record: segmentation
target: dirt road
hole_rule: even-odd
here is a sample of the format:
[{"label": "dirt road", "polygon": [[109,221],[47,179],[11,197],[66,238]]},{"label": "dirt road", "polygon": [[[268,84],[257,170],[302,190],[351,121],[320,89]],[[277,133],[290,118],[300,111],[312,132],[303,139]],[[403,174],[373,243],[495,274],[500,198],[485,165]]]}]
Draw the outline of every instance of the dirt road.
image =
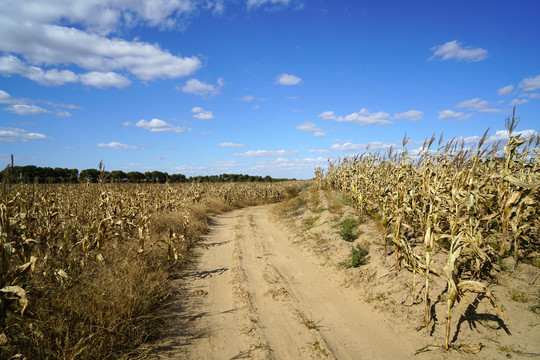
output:
[{"label": "dirt road", "polygon": [[376,313],[369,305],[362,302],[356,290],[342,287],[333,277],[334,268],[320,266],[289,239],[287,232],[271,219],[270,206],[259,206],[231,212],[216,218],[212,230],[199,250],[199,257],[194,268],[188,269],[182,280],[188,294],[186,303],[182,305],[178,323],[162,349],[160,357],[167,358],[210,359],[384,359],[401,359],[412,358],[414,351],[426,344],[416,333],[399,332],[389,323],[388,314]]}]

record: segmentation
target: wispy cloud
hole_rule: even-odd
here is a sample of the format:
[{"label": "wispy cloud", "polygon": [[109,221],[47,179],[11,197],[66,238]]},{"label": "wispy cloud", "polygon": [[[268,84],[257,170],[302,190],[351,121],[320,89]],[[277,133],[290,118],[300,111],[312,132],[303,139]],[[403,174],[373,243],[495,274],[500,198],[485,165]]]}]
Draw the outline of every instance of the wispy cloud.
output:
[{"label": "wispy cloud", "polygon": [[13,104],[8,106],[5,110],[15,114],[22,115],[36,115],[44,113],[51,113],[50,111],[35,105],[15,104]]},{"label": "wispy cloud", "polygon": [[465,114],[462,112],[456,112],[452,110],[448,109],[444,109],[446,110],[439,111],[438,114],[439,114],[438,119],[441,120],[446,120],[453,119],[464,120],[469,118],[473,115],[471,114]]},{"label": "wispy cloud", "polygon": [[510,102],[510,106],[512,106],[521,105],[529,102],[529,100],[527,99],[514,99]]},{"label": "wispy cloud", "polygon": [[139,150],[146,149],[143,147],[135,146],[123,144],[118,142],[111,142],[107,143],[100,143],[96,145],[97,147],[104,148],[119,150]]},{"label": "wispy cloud", "polygon": [[295,127],[297,128],[296,129],[306,132],[313,132],[314,134],[313,133],[314,136],[319,137],[326,136],[326,133],[323,132],[323,130],[316,126],[316,124],[312,122],[305,122]]},{"label": "wispy cloud", "polygon": [[286,157],[290,156],[294,156],[298,154],[298,151],[293,151],[279,150],[275,151],[269,150],[251,150],[244,153],[235,153],[234,156],[245,157],[271,157],[282,156]]},{"label": "wispy cloud", "polygon": [[221,142],[223,143],[219,143],[218,146],[232,148],[243,148],[247,145],[235,143],[229,142]]},{"label": "wispy cloud", "polygon": [[502,109],[490,108],[488,108],[489,104],[490,103],[486,100],[482,100],[481,98],[474,98],[472,99],[466,100],[456,105],[456,108],[463,108],[468,110],[481,112],[488,113],[498,113],[502,112]]},{"label": "wispy cloud", "polygon": [[519,88],[525,91],[534,91],[540,89],[540,74],[536,76],[523,79],[519,84]]},{"label": "wispy cloud", "polygon": [[423,111],[415,110],[411,110],[401,113],[397,113],[393,115],[393,119],[408,119],[413,121],[417,121],[421,119],[423,116]]},{"label": "wispy cloud", "polygon": [[498,89],[497,92],[498,95],[501,96],[508,95],[513,91],[514,87],[515,86],[511,84],[509,85],[508,85]]},{"label": "wispy cloud", "polygon": [[392,121],[389,120],[390,114],[384,112],[380,112],[372,113],[367,110],[363,108],[358,112],[352,113],[344,117],[342,116],[338,116],[332,111],[326,111],[318,115],[321,118],[325,120],[331,120],[341,122],[350,122],[355,123],[359,125],[385,125],[392,124]]},{"label": "wispy cloud", "polygon": [[31,132],[27,130],[23,129],[6,127],[0,127],[0,142],[27,142],[31,140],[51,140],[52,138],[40,133],[35,132]]},{"label": "wispy cloud", "polygon": [[294,75],[288,74],[283,73],[283,74],[278,75],[275,82],[276,84],[288,86],[300,84],[302,82],[301,78]]},{"label": "wispy cloud", "polygon": [[487,50],[480,48],[474,48],[470,46],[464,48],[461,43],[456,40],[453,41],[450,41],[442,45],[438,45],[431,48],[434,53],[429,60],[432,60],[436,58],[440,58],[440,60],[447,60],[454,59],[458,61],[477,62],[486,59],[488,54]]}]

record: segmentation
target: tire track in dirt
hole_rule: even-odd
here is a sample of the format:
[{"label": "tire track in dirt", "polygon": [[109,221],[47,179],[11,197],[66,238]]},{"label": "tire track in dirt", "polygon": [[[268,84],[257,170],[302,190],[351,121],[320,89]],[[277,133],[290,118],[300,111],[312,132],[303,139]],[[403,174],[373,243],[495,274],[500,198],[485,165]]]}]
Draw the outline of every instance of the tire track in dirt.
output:
[{"label": "tire track in dirt", "polygon": [[287,234],[270,217],[270,206],[260,206],[234,211],[216,218],[211,233],[207,236],[200,250],[200,257],[194,271],[184,278],[186,290],[191,294],[182,319],[190,319],[189,324],[197,335],[177,340],[181,345],[161,354],[162,358],[217,359],[376,359],[404,359],[412,357],[414,350],[422,345],[406,334],[400,334],[387,324],[383,314],[373,312],[370,307],[359,300],[359,294],[351,289],[343,288],[328,275],[328,271],[336,271],[310,262],[304,255],[289,239]]}]

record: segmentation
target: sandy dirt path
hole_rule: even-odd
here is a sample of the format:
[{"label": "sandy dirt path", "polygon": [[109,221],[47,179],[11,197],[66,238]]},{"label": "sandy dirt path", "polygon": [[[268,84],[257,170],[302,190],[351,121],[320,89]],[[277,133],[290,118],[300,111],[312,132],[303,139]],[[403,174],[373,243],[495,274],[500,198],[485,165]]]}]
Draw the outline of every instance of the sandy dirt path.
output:
[{"label": "sandy dirt path", "polygon": [[329,273],[336,270],[318,265],[297,247],[277,222],[273,221],[269,206],[258,206],[234,211],[215,218],[212,230],[200,247],[198,260],[192,269],[187,270],[182,279],[188,300],[182,307],[180,316],[160,354],[162,358],[213,359],[405,359],[413,357],[414,350],[426,344],[417,334],[397,330],[389,321],[387,314],[374,312],[371,307],[360,300],[360,296],[354,289],[341,287]]}]

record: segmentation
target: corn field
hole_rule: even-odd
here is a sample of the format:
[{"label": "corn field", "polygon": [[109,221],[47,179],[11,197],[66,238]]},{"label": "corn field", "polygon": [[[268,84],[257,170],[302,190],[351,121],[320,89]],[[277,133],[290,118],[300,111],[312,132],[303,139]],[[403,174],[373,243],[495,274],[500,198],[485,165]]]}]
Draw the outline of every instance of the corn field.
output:
[{"label": "corn field", "polygon": [[[45,297],[60,297],[71,288],[76,288],[83,278],[96,277],[98,298],[107,297],[107,281],[94,274],[96,268],[108,262],[113,267],[116,259],[104,259],[103,254],[115,250],[117,255],[133,250],[134,256],[118,267],[128,267],[128,262],[137,261],[151,269],[172,267],[183,262],[194,236],[193,222],[198,216],[203,222],[219,206],[235,207],[280,201],[285,195],[288,183],[270,184],[266,183],[180,184],[11,184],[6,182],[2,184],[0,198],[0,349],[0,357],[13,356],[24,347],[45,343],[53,349],[39,353],[45,358],[103,358],[103,353],[92,353],[92,346],[99,347],[105,342],[95,333],[76,335],[77,324],[61,324],[54,328],[46,312],[55,312],[54,307],[39,310],[35,303]],[[125,322],[125,318],[117,324],[104,329],[103,333],[112,334],[111,343],[120,341],[119,328]],[[74,321],[89,321],[91,315],[77,309],[68,314]],[[111,297],[129,296],[129,290],[111,292]],[[60,307],[69,305],[71,299],[62,299]],[[204,204],[208,210],[202,214],[196,210]],[[92,326],[96,329],[106,327],[100,323]],[[151,284],[135,284],[143,289]],[[91,307],[90,303],[81,307]]]},{"label": "corn field", "polygon": [[319,188],[339,190],[351,198],[360,216],[372,216],[382,225],[385,246],[394,247],[396,272],[403,266],[425,278],[424,296],[425,308],[424,327],[432,320],[430,282],[436,276],[445,278],[447,283],[446,302],[446,342],[442,347],[447,349],[452,346],[449,341],[453,305],[465,301],[472,305],[469,293],[480,294],[489,301],[501,319],[503,315],[497,302],[485,283],[491,279],[493,266],[501,257],[513,256],[515,268],[521,259],[537,256],[540,245],[540,177],[539,136],[524,138],[515,132],[517,121],[513,115],[505,121],[509,139],[506,144],[494,143],[484,146],[488,138],[487,131],[475,147],[467,147],[463,141],[452,140],[443,144],[442,135],[437,143],[435,136],[425,141],[418,155],[411,156],[406,149],[408,138],[404,138],[402,151],[390,150],[386,155],[366,153],[330,163],[325,177],[321,168],[316,169],[315,175]]}]

